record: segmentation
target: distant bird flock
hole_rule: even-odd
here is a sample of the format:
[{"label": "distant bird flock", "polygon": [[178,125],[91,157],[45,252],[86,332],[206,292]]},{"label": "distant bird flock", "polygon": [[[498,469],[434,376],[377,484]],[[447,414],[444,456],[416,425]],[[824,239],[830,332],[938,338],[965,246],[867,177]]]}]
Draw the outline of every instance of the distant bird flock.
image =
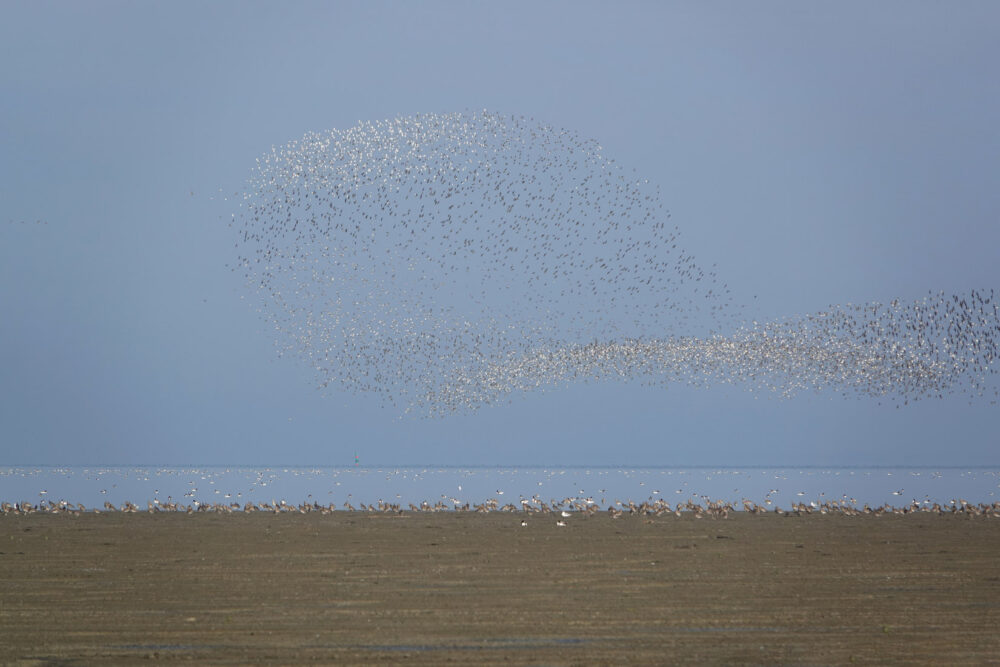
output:
[{"label": "distant bird flock", "polygon": [[[558,514],[555,527],[569,526],[568,518],[590,518],[604,511],[610,518],[664,516],[722,519],[728,519],[731,513],[741,511],[746,515],[764,515],[793,516],[837,514],[848,516],[872,516],[918,514],[948,514],[990,518],[1000,517],[1000,501],[991,503],[969,503],[963,499],[950,501],[946,504],[914,501],[903,506],[881,505],[873,507],[867,504],[860,507],[855,503],[835,500],[805,503],[792,503],[789,510],[762,506],[745,499],[740,503],[703,498],[705,505],[690,500],[673,505],[662,499],[641,502],[617,501],[603,510],[598,504],[568,497],[562,501],[551,500],[551,506],[536,496],[530,500],[522,499],[519,504],[509,503],[502,505],[495,497],[476,504],[449,504],[442,502],[403,505],[381,501],[376,504],[359,503],[359,508],[346,501],[341,508],[345,511],[402,515],[408,513],[452,511],[477,513],[504,512],[548,518]],[[80,515],[88,512],[99,514],[107,512],[136,513],[182,513],[190,515],[205,513],[219,513],[223,514],[265,512],[279,514],[316,512],[328,516],[340,510],[334,503],[324,505],[317,502],[294,504],[272,500],[271,503],[202,503],[194,500],[193,504],[148,502],[146,510],[127,500],[120,507],[105,501],[103,509],[60,501],[0,503],[0,516],[17,516],[43,513]],[[519,525],[526,528],[530,523],[522,518]]]},{"label": "distant bird flock", "polygon": [[956,295],[933,293],[917,301],[832,306],[822,312],[761,324],[751,321],[713,269],[703,268],[681,247],[657,188],[604,155],[599,143],[528,118],[484,112],[413,115],[305,136],[260,157],[234,219],[240,268],[259,299],[259,310],[273,328],[281,350],[300,356],[317,372],[320,385],[373,393],[402,411],[441,416],[508,401],[513,395],[579,381],[636,380],[653,385],[731,383],[788,396],[807,389],[883,398],[897,404],[957,392],[978,398],[987,393],[1000,338],[1000,313],[993,290]]}]

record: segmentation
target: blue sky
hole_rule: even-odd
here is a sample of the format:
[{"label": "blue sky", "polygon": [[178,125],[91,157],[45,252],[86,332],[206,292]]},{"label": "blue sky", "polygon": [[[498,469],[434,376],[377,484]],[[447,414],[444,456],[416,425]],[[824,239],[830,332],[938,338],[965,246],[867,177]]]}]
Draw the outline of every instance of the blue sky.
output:
[{"label": "blue sky", "polygon": [[659,185],[685,245],[705,267],[713,265],[758,320],[810,313],[832,304],[919,298],[929,291],[1000,287],[1000,82],[996,3],[547,3],[57,3],[4,3],[0,35],[0,257],[0,463],[284,463],[351,464],[356,451],[370,463],[831,465],[868,464],[996,464],[998,408],[956,397],[897,408],[820,394],[781,400],[728,387],[651,389],[621,384],[581,386],[518,398],[510,405],[445,419],[403,420],[368,397],[317,391],[309,368],[278,355],[266,326],[247,304],[227,220],[256,156],[305,134],[400,115],[482,109],[529,116],[600,141],[607,155]]}]

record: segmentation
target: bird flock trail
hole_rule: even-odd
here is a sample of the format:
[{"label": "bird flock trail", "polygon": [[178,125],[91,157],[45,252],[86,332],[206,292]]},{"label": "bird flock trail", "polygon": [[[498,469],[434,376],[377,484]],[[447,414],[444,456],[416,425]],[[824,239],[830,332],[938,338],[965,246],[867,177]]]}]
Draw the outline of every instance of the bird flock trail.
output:
[{"label": "bird flock trail", "polygon": [[832,306],[826,311],[764,324],[748,321],[727,284],[683,249],[656,187],[604,155],[598,142],[528,118],[484,112],[413,115],[305,136],[259,158],[232,223],[237,235],[238,265],[259,300],[259,311],[273,327],[280,350],[300,356],[317,372],[320,386],[337,385],[350,392],[371,392],[401,410],[440,416],[509,400],[513,394],[579,381],[625,379],[656,385],[733,383],[786,396],[808,389],[887,398],[897,403],[959,391],[979,398],[987,392],[1000,337],[1000,313],[992,290],[951,296],[935,292],[915,302]]}]

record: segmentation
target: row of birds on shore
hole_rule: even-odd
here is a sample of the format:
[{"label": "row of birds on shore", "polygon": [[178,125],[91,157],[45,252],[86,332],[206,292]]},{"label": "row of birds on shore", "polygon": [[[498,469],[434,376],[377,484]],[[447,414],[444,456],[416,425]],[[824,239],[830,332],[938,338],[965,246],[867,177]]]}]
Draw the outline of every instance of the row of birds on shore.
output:
[{"label": "row of birds on shore", "polygon": [[[737,512],[749,515],[771,514],[789,516],[840,514],[849,516],[926,513],[937,514],[960,514],[968,516],[1000,517],[1000,501],[989,503],[970,503],[961,499],[943,503],[914,500],[908,504],[897,506],[886,504],[874,506],[845,501],[831,500],[820,502],[792,502],[789,509],[761,505],[745,499],[740,503],[704,498],[704,504],[690,500],[672,505],[663,499],[651,499],[642,502],[618,501],[602,509],[598,504],[575,501],[566,507],[554,502],[550,505],[535,499],[501,505],[497,499],[490,499],[480,503],[448,506],[445,502],[410,504],[405,508],[399,504],[380,501],[376,504],[359,503],[358,508],[346,501],[340,509],[335,504],[303,503],[297,505],[274,501],[270,503],[203,503],[195,501],[191,504],[147,502],[146,513],[243,513],[306,514],[315,512],[326,515],[341,511],[400,515],[409,513],[470,512],[485,514],[492,512],[518,513],[526,516],[521,525],[531,516],[554,516],[561,524],[571,517],[586,518],[605,513],[614,519],[626,516],[667,516],[724,519]],[[118,506],[106,501],[102,508],[87,508],[81,504],[48,501],[35,504],[30,502],[0,503],[0,515],[105,513],[136,513],[144,511],[129,500]]]},{"label": "row of birds on shore", "polygon": [[232,222],[237,238],[237,266],[258,297],[258,308],[274,331],[279,351],[301,357],[315,370],[319,385],[378,395],[387,405],[427,415],[448,415],[508,401],[514,395],[579,381],[638,380],[655,385],[733,383],[786,396],[808,389],[890,399],[897,404],[956,391],[983,396],[998,352],[1000,314],[993,290],[957,295],[935,294],[907,303],[836,305],[824,311],[767,323],[753,322],[714,269],[701,266],[681,245],[657,188],[605,155],[598,142],[529,118],[481,111],[408,116],[307,135],[260,157]]}]

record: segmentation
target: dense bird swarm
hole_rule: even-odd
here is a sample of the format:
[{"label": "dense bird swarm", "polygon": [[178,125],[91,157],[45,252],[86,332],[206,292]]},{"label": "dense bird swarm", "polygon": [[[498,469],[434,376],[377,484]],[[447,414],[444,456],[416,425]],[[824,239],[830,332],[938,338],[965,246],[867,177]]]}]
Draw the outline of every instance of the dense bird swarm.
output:
[{"label": "dense bird swarm", "polygon": [[889,398],[897,403],[957,391],[982,396],[998,349],[1000,317],[992,289],[959,296],[932,293],[918,302],[832,306],[828,311],[767,324],[747,323],[726,284],[681,248],[657,189],[603,155],[600,145],[571,132],[519,117],[479,112],[417,115],[305,136],[260,158],[233,224],[238,233],[239,263],[282,347],[307,359],[325,387],[333,382],[352,392],[376,392],[389,404],[431,415],[462,412],[507,399],[511,394],[581,380],[638,379],[651,384],[728,382],[790,395],[807,388]]}]

